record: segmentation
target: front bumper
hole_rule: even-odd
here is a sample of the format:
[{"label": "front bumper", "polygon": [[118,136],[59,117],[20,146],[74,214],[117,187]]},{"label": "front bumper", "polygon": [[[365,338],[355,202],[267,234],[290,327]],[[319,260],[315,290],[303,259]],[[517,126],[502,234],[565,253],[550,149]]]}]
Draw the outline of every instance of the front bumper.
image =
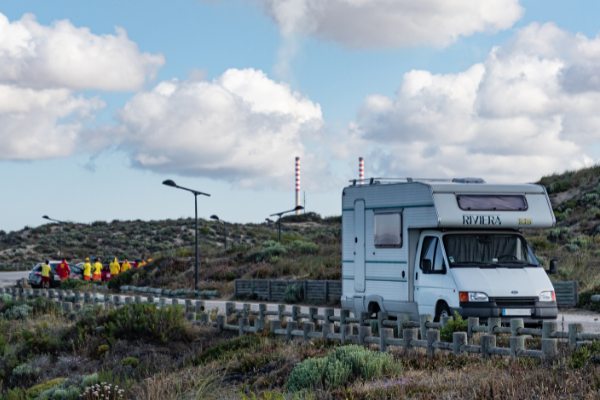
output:
[{"label": "front bumper", "polygon": [[[508,323],[511,319],[522,318],[525,324],[540,324],[545,320],[556,320],[558,313],[557,302],[537,302],[530,306],[498,306],[494,300],[487,302],[461,302],[460,307],[451,309],[452,315],[456,311],[462,318],[477,317],[481,319],[486,319],[492,317],[501,318],[503,323]],[[525,310],[529,309],[531,311],[526,315],[512,315],[511,310]]]}]

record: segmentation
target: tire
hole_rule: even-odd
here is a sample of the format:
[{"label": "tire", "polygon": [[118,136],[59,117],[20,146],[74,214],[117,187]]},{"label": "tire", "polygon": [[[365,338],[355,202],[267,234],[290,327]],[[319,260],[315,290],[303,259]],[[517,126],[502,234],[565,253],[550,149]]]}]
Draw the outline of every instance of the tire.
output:
[{"label": "tire", "polygon": [[435,322],[439,322],[442,316],[443,317],[448,317],[452,315],[448,306],[445,302],[439,302],[437,306],[436,307],[436,314],[434,320]]}]

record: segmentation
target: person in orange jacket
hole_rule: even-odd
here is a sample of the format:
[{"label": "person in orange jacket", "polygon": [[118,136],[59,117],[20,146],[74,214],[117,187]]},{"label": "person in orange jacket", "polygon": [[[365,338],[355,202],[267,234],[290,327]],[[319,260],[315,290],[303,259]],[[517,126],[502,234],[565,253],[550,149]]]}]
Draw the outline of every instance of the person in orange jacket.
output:
[{"label": "person in orange jacket", "polygon": [[66,258],[56,267],[56,271],[62,281],[68,279],[68,278],[70,274],[70,268],[67,262]]}]

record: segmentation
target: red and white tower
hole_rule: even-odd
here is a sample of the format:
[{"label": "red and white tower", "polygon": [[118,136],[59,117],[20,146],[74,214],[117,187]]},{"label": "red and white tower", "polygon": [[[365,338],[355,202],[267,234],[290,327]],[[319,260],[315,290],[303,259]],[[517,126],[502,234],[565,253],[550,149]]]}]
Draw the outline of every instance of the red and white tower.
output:
[{"label": "red and white tower", "polygon": [[[296,206],[300,206],[301,205],[300,194],[300,157],[296,157],[295,160],[295,171],[296,191]],[[297,210],[296,214],[300,216],[300,210]]]},{"label": "red and white tower", "polygon": [[363,183],[364,177],[364,159],[363,157],[359,157],[359,179],[361,184]]}]

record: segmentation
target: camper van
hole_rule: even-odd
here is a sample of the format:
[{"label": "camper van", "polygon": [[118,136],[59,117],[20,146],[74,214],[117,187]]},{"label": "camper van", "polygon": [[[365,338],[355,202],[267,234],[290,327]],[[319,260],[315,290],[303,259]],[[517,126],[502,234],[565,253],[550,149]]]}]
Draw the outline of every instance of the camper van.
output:
[{"label": "camper van", "polygon": [[458,312],[462,317],[501,317],[503,324],[513,318],[523,318],[526,324],[536,324],[557,318],[557,305],[553,286],[547,274],[556,273],[557,261],[551,260],[548,272],[543,268],[521,233],[522,229],[554,227],[556,221],[545,187],[534,184],[488,184],[480,178],[469,178],[448,180],[406,179],[393,180],[373,178],[368,180],[353,181],[342,192],[342,273],[343,283],[342,306],[358,315],[362,312],[374,313],[385,312],[392,316],[405,312],[418,321],[419,314],[432,314],[435,320]]}]

